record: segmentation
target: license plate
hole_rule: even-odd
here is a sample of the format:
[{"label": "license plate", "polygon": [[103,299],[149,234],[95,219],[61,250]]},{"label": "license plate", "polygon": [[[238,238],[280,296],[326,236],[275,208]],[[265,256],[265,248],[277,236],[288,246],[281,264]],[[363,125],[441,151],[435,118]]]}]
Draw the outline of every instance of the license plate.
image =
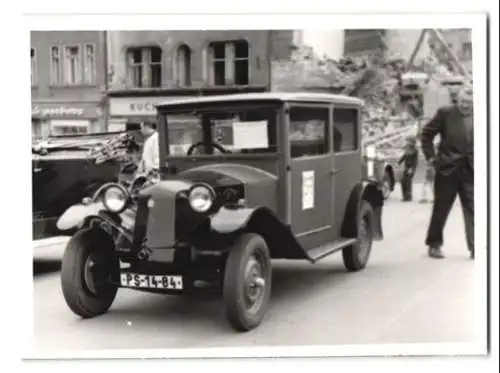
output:
[{"label": "license plate", "polygon": [[160,289],[179,290],[183,290],[183,285],[182,276],[162,275],[149,275],[129,273],[121,273],[121,286],[125,287],[140,288]]}]

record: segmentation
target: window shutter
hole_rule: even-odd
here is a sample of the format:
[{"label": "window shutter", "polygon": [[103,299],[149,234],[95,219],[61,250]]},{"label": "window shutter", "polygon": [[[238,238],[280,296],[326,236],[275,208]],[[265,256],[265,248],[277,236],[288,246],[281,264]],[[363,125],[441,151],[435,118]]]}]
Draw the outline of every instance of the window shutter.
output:
[{"label": "window shutter", "polygon": [[127,86],[131,87],[135,85],[135,71],[133,55],[133,50],[128,49],[126,57],[126,78]]},{"label": "window shutter", "polygon": [[151,87],[152,85],[152,57],[151,48],[143,48],[142,51],[142,64],[143,68],[142,85],[144,87]]},{"label": "window shutter", "polygon": [[210,85],[214,85],[215,82],[214,77],[214,57],[213,48],[209,46],[203,50],[203,80]]},{"label": "window shutter", "polygon": [[235,80],[235,47],[233,43],[227,43],[225,47],[225,84],[228,85],[233,85]]}]

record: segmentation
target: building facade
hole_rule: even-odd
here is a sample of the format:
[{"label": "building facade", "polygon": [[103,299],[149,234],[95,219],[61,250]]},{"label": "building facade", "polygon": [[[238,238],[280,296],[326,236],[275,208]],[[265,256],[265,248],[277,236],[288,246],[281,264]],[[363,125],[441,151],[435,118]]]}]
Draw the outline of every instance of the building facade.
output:
[{"label": "building facade", "polygon": [[386,30],[378,29],[346,29],[344,32],[344,56],[352,58],[368,56],[372,56],[383,57],[385,53],[385,44],[384,39],[386,34]]},{"label": "building facade", "polygon": [[109,125],[107,130],[116,131],[136,127],[142,120],[155,120],[155,104],[180,97],[231,93],[268,91],[280,86],[280,80],[287,78],[281,76],[282,66],[279,61],[288,62],[298,46],[305,44],[311,47],[317,55],[337,58],[343,52],[343,30],[327,30],[320,33],[313,30],[208,30],[202,31],[185,30],[181,31],[109,31],[107,37],[109,90],[108,95]]},{"label": "building facade", "polygon": [[[344,30],[344,53],[346,57],[364,57],[369,56],[378,57],[386,59],[395,58],[401,58],[407,61],[415,50],[420,36],[423,30],[421,29],[359,29],[355,30]],[[422,44],[417,55],[417,59],[423,59],[428,55],[429,51],[426,45]]]},{"label": "building facade", "polygon": [[105,130],[104,121],[102,113],[102,96],[105,84],[105,72],[104,33],[97,31],[31,31],[31,87],[32,109],[32,138],[44,138],[51,136],[98,132]]},{"label": "building facade", "polygon": [[272,46],[270,32],[265,30],[222,30],[186,31],[109,31],[107,39],[109,89],[108,93],[109,129],[111,131],[134,127],[143,120],[155,120],[155,104],[180,97],[243,92],[266,91],[269,85],[269,57]]}]

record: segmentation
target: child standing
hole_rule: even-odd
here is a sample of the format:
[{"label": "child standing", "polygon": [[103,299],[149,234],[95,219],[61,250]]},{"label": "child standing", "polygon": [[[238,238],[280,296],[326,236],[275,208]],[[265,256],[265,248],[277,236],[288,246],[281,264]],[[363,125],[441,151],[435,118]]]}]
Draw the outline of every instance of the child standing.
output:
[{"label": "child standing", "polygon": [[403,164],[403,173],[401,181],[401,185],[403,198],[403,201],[412,201],[412,185],[413,179],[418,162],[418,150],[416,146],[416,138],[412,137],[408,137],[406,141],[405,150],[402,156],[398,162],[399,165]]}]

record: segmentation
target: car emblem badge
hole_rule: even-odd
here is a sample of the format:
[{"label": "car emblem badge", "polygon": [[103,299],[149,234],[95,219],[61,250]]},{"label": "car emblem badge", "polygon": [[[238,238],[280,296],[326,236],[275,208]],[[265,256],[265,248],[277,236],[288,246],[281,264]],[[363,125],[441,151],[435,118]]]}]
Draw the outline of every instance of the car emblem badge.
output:
[{"label": "car emblem badge", "polygon": [[147,203],[147,205],[149,208],[153,208],[155,204],[153,199],[149,199]]}]

